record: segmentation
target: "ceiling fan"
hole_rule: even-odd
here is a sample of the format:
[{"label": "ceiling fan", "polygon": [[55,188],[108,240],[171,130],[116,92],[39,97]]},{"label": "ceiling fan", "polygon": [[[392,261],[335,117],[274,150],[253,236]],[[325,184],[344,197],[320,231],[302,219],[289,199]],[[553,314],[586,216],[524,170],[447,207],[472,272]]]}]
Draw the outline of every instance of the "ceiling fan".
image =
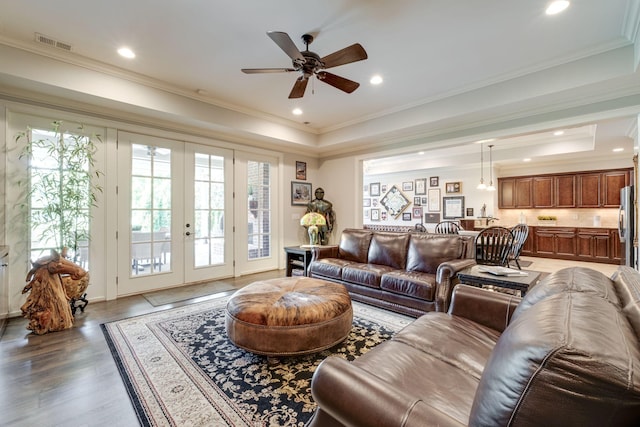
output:
[{"label": "ceiling fan", "polygon": [[292,60],[293,68],[244,68],[240,70],[246,74],[288,72],[300,72],[301,76],[296,81],[290,93],[288,98],[299,98],[303,97],[309,78],[315,75],[319,80],[347,93],[351,93],[359,87],[359,83],[322,70],[366,59],[368,55],[359,42],[321,58],[318,54],[308,50],[308,46],[315,39],[309,34],[303,34],[302,39],[306,46],[306,50],[300,52],[287,33],[270,30],[267,34]]}]

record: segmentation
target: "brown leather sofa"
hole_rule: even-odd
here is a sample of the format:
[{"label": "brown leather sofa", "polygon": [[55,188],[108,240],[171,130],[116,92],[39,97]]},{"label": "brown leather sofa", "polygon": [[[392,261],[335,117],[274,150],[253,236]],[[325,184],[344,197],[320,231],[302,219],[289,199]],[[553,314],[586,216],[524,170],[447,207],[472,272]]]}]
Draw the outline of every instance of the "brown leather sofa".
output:
[{"label": "brown leather sofa", "polygon": [[547,277],[529,291],[521,302],[518,297],[463,285],[456,285],[449,313],[431,312],[417,319],[393,337],[352,362],[336,357],[329,357],[320,364],[312,379],[312,395],[319,407],[307,427],[370,426],[508,426],[512,427],[531,426],[639,426],[640,420],[640,274],[629,267],[621,267],[611,279],[594,270],[583,268],[564,269]]},{"label": "brown leather sofa", "polygon": [[309,276],[345,284],[353,299],[416,317],[430,311],[446,311],[449,304],[452,287],[457,283],[457,272],[475,263],[473,256],[473,238],[466,236],[417,233],[380,232],[360,229],[346,229],[342,232],[339,246],[314,248],[313,255],[308,272]]}]

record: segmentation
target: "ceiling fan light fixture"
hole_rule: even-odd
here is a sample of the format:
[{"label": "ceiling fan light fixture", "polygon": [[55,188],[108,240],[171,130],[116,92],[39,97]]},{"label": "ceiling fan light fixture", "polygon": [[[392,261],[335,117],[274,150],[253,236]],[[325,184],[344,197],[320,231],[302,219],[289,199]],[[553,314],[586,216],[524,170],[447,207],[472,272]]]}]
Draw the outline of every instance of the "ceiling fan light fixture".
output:
[{"label": "ceiling fan light fixture", "polygon": [[370,80],[370,84],[374,85],[378,85],[382,83],[383,81],[383,80],[382,76],[378,75],[373,75]]},{"label": "ceiling fan light fixture", "polygon": [[299,108],[295,108],[292,110],[292,114],[297,115],[302,115],[303,113],[303,111]]}]

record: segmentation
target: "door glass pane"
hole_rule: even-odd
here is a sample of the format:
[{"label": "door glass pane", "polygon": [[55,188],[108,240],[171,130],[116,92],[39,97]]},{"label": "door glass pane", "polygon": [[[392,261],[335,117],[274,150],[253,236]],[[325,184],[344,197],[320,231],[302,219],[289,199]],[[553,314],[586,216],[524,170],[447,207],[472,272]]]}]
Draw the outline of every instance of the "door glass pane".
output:
[{"label": "door glass pane", "polygon": [[270,199],[270,163],[262,162],[249,161],[247,164],[248,200],[248,211],[247,215],[248,223],[248,260],[271,257],[271,247],[270,224],[271,220]]},{"label": "door glass pane", "polygon": [[195,209],[194,216],[195,221],[194,228],[194,267],[204,267],[223,264],[225,262],[224,255],[224,200],[225,196],[224,189],[224,157],[200,153],[196,153],[195,160],[194,205]]},{"label": "door glass pane", "polygon": [[131,211],[131,262],[132,276],[157,274],[171,271],[171,193],[172,180],[171,175],[171,149],[137,144],[132,144]]}]

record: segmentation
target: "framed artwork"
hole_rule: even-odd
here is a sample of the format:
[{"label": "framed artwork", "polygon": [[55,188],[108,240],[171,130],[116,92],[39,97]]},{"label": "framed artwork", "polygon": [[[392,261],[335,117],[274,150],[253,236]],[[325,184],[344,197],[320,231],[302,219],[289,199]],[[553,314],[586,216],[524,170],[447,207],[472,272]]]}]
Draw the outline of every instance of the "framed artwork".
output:
[{"label": "framed artwork", "polygon": [[296,179],[301,180],[306,180],[307,178],[307,166],[306,162],[298,161],[296,161]]},{"label": "framed artwork", "polygon": [[411,213],[407,212],[406,212],[402,214],[402,220],[405,221],[411,221],[412,217]]},{"label": "framed artwork", "polygon": [[415,194],[418,195],[426,195],[426,178],[422,178],[424,179],[419,179],[415,180]]},{"label": "framed artwork", "polygon": [[423,210],[422,207],[413,207],[412,212],[412,214],[413,218],[422,219]]},{"label": "framed artwork", "polygon": [[312,199],[312,184],[310,183],[291,181],[291,205],[296,206],[306,206]]},{"label": "framed artwork", "polygon": [[405,191],[413,191],[413,181],[408,181],[410,182],[403,182],[402,185],[402,190]]},{"label": "framed artwork", "polygon": [[373,221],[380,221],[380,210],[378,209],[371,209],[370,212],[370,219]]},{"label": "framed artwork", "polygon": [[440,189],[429,189],[428,192],[427,210],[430,212],[440,212]]},{"label": "framed artwork", "polygon": [[385,208],[387,212],[395,218],[399,216],[402,211],[408,207],[411,201],[401,192],[394,184],[387,193],[380,200],[380,204]]},{"label": "framed artwork", "polygon": [[454,196],[450,197],[443,197],[443,219],[455,219],[464,217],[464,196]]},{"label": "framed artwork", "polygon": [[427,197],[422,197],[421,200],[421,205],[426,206],[427,204]]},{"label": "framed artwork", "polygon": [[364,216],[363,214],[364,219],[369,219],[370,215],[370,213],[369,209],[365,209],[364,212]]},{"label": "framed artwork", "polygon": [[378,200],[377,198],[373,198],[372,201],[372,205],[373,207],[377,207],[378,205]]},{"label": "framed artwork", "polygon": [[446,183],[446,193],[449,194],[460,193],[461,191],[461,183],[459,182],[449,182],[451,183]]},{"label": "framed artwork", "polygon": [[439,177],[430,177],[430,187],[438,187],[439,185]]},{"label": "framed artwork", "polygon": [[371,183],[369,186],[369,190],[370,196],[380,196],[380,183],[378,182],[376,183]]},{"label": "framed artwork", "polygon": [[387,192],[387,186],[386,184],[382,184],[381,187],[381,194],[383,194]]},{"label": "framed artwork", "polygon": [[466,216],[471,217],[475,216],[474,215],[474,208],[466,208]]},{"label": "framed artwork", "polygon": [[423,205],[421,203],[421,198],[419,197],[414,197],[414,204],[415,206],[419,206]]},{"label": "framed artwork", "polygon": [[371,199],[369,198],[363,198],[363,207],[370,207],[371,205]]},{"label": "framed artwork", "polygon": [[436,224],[440,222],[440,214],[438,213],[426,213],[425,216],[424,223]]},{"label": "framed artwork", "polygon": [[387,213],[386,211],[382,211],[381,210],[380,215],[382,221],[386,221],[387,219]]}]

